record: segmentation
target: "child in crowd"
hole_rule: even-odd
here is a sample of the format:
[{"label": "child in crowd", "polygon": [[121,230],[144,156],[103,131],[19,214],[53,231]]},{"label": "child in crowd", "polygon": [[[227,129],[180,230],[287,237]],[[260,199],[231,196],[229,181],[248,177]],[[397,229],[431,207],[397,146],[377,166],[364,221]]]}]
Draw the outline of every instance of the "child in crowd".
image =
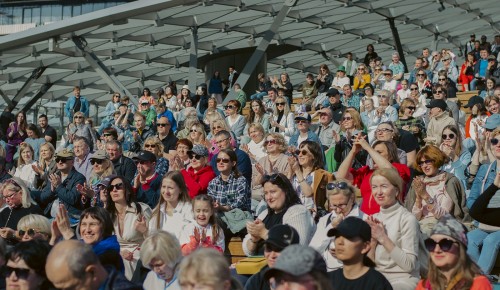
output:
[{"label": "child in crowd", "polygon": [[205,194],[196,196],[193,200],[193,213],[195,222],[187,225],[186,226],[181,233],[180,238],[180,242],[183,255],[188,255],[199,248],[213,248],[223,253],[225,249],[224,240],[224,234],[222,229],[217,224],[214,208],[214,203],[211,197]]}]

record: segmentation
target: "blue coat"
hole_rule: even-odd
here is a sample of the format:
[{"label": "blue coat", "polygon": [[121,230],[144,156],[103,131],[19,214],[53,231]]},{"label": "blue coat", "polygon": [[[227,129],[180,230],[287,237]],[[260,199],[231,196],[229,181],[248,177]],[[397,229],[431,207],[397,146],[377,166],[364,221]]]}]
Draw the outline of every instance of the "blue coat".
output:
[{"label": "blue coat", "polygon": [[141,202],[146,204],[151,208],[155,208],[159,201],[161,185],[162,183],[162,176],[158,174],[157,175],[151,182],[148,190],[143,190],[141,185],[139,188],[135,189],[136,191],[136,196],[137,202]]},{"label": "blue coat", "polygon": [[[299,147],[298,140],[300,133],[301,132],[296,131],[296,133],[292,135],[289,141],[289,146],[293,146],[297,148]],[[309,129],[308,134],[307,141],[312,141],[321,144],[321,142],[317,134],[310,130]]]},{"label": "blue coat", "polygon": [[157,119],[159,119],[162,117],[166,117],[169,121],[171,125],[171,130],[174,132],[178,131],[177,130],[177,122],[173,114],[170,110],[166,109],[164,113],[160,114],[157,115]]},{"label": "blue coat", "polygon": [[[66,103],[65,107],[65,111],[66,117],[68,117],[72,123],[73,116],[73,114],[71,111],[73,108],[75,104],[76,98],[75,96],[71,96]],[[89,117],[89,104],[87,100],[82,96],[80,96],[81,103],[80,112],[82,112],[83,113],[85,117]]]},{"label": "blue coat", "polygon": [[45,210],[45,214],[49,217],[52,204],[59,197],[59,202],[65,206],[71,218],[79,220],[81,212],[85,207],[85,205],[81,203],[81,197],[80,193],[76,190],[76,185],[79,184],[83,185],[86,181],[85,176],[80,173],[73,167],[69,173],[66,179],[53,191],[51,189],[51,184],[49,181],[43,189],[41,193],[40,199],[41,205]]}]

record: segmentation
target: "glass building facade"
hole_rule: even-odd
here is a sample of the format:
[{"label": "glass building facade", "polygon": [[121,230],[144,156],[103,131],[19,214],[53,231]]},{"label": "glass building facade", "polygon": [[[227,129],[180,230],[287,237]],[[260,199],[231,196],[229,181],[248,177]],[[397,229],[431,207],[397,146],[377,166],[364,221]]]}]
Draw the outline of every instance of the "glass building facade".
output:
[{"label": "glass building facade", "polygon": [[37,25],[41,25],[77,16],[102,9],[119,5],[133,1],[0,1],[0,25],[24,24],[33,23]]}]

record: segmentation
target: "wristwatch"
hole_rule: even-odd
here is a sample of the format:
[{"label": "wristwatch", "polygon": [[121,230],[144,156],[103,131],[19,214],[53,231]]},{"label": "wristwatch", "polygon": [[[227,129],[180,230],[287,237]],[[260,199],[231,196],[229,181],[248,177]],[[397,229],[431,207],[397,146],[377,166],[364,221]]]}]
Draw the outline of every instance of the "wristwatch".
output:
[{"label": "wristwatch", "polygon": [[432,197],[428,199],[427,198],[426,203],[431,205],[435,203],[433,202],[435,202],[433,198]]}]

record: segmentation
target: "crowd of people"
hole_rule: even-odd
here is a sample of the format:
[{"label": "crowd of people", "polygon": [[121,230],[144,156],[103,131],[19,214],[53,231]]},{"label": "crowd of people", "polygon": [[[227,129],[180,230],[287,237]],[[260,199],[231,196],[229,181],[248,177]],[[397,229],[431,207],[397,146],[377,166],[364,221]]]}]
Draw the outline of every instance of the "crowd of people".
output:
[{"label": "crowd of people", "polygon": [[[193,93],[186,84],[179,90],[174,82],[153,92],[145,87],[136,107],[128,96],[113,93],[98,127],[89,119],[89,104],[77,86],[65,104],[65,116],[69,121],[60,137],[44,115],[38,116],[38,125],[28,123],[23,110],[14,115],[10,106],[3,112],[0,153],[0,259],[7,289],[222,289],[411,289],[490,289],[498,278],[493,271],[500,246],[500,194],[500,74],[500,34],[492,42],[474,42],[473,34],[461,69],[456,54],[447,49],[431,52],[425,48],[408,74],[396,51],[386,65],[369,44],[366,55],[358,64],[351,53],[335,73],[324,63],[316,76],[307,73],[303,84],[293,86],[286,71],[279,76],[258,75],[258,88],[248,96],[238,83],[239,72],[232,66],[226,78],[218,70]],[[251,275],[241,272],[238,264],[229,266],[229,243],[239,239],[247,257],[264,256],[264,263],[249,259],[256,267]],[[460,89],[475,94],[463,105],[456,97]],[[221,105],[228,92],[235,97]]]}]

